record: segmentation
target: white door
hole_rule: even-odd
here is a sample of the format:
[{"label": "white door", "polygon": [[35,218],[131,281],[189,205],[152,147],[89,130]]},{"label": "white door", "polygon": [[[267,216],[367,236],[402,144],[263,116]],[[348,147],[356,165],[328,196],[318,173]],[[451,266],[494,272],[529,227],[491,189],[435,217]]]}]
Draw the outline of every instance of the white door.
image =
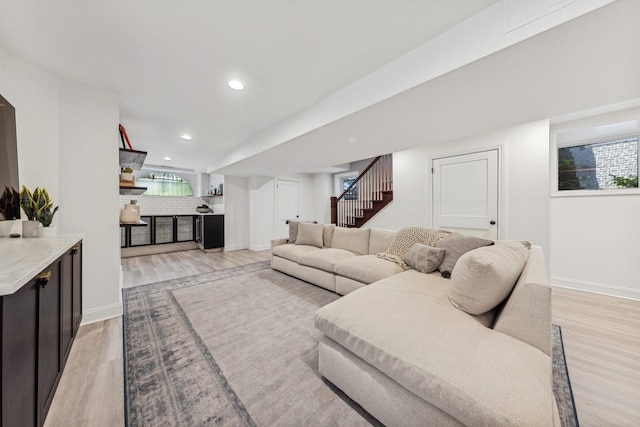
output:
[{"label": "white door", "polygon": [[289,228],[285,221],[292,219],[299,219],[299,183],[295,181],[281,180],[276,180],[276,237],[289,237]]},{"label": "white door", "polygon": [[433,226],[492,239],[498,239],[498,163],[498,149],[481,152],[443,158],[433,160]]}]

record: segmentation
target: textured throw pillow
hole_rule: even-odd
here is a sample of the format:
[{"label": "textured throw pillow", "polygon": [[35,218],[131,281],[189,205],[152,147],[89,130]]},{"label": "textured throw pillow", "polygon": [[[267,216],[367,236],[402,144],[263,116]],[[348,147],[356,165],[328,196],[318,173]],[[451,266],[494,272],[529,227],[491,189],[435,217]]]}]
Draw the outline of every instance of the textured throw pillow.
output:
[{"label": "textured throw pillow", "polygon": [[378,257],[398,264],[407,269],[408,265],[404,262],[404,258],[408,251],[414,244],[419,243],[429,246],[435,246],[437,242],[452,234],[444,230],[415,226],[411,226],[400,229],[397,233],[389,248],[384,252],[376,254]]},{"label": "textured throw pillow", "polygon": [[446,249],[446,252],[443,260],[439,268],[442,277],[450,278],[455,265],[459,258],[464,254],[474,249],[485,246],[494,245],[493,241],[476,237],[456,233],[452,233],[451,235],[439,241],[435,245],[436,247]]},{"label": "textured throw pillow", "polygon": [[449,300],[455,307],[472,315],[479,315],[491,310],[497,306],[510,294],[518,279],[527,261],[529,252],[522,244],[514,242],[505,242],[498,245],[481,247],[465,254],[460,257],[451,277],[451,285],[449,291]]},{"label": "textured throw pillow", "polygon": [[297,237],[295,243],[297,245],[305,245],[314,246],[322,248],[323,242],[323,234],[324,228],[322,224],[304,223],[298,223],[298,232]]},{"label": "textured throw pillow", "polygon": [[431,273],[439,267],[444,257],[446,250],[441,248],[438,248],[416,243],[408,251],[404,258],[404,262],[413,269],[426,274]]}]

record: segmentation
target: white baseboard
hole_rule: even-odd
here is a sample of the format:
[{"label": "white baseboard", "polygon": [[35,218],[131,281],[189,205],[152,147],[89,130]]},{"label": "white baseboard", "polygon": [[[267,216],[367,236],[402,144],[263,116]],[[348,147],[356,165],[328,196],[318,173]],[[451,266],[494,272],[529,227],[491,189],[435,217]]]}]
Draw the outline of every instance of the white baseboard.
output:
[{"label": "white baseboard", "polygon": [[585,281],[552,276],[551,278],[551,282],[554,286],[578,290],[621,298],[640,301],[640,289],[635,289],[624,287]]},{"label": "white baseboard", "polygon": [[249,245],[225,245],[224,250],[225,251],[232,251],[246,249],[250,248],[247,246]]},{"label": "white baseboard", "polygon": [[83,311],[83,317],[81,322],[81,326],[105,320],[112,318],[121,316],[123,313],[123,306],[121,302],[117,302],[119,303],[86,310]]},{"label": "white baseboard", "polygon": [[248,248],[254,251],[262,251],[267,250],[271,248],[270,243],[269,244],[256,246],[251,246]]}]

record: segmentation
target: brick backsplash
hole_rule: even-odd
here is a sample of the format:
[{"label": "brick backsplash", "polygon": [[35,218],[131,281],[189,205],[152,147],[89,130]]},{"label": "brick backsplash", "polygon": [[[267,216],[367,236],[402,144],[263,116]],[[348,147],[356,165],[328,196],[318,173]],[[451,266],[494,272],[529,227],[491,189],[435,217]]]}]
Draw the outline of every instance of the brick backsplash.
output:
[{"label": "brick backsplash", "polygon": [[179,197],[157,196],[146,196],[142,195],[136,196],[130,196],[120,195],[121,204],[120,207],[122,209],[124,205],[130,203],[130,200],[137,200],[137,203],[140,207],[141,215],[187,215],[196,213],[196,207],[206,203],[216,213],[224,213],[224,197],[216,197],[210,203],[206,202],[200,197]]}]

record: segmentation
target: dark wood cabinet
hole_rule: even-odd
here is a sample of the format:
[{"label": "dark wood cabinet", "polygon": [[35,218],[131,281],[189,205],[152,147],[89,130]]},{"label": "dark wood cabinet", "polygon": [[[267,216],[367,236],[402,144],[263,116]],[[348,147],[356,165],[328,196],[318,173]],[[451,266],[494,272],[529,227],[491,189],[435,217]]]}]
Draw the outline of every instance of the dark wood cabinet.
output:
[{"label": "dark wood cabinet", "polygon": [[68,251],[15,293],[2,296],[0,302],[1,314],[1,370],[2,380],[1,397],[2,405],[1,414],[1,426],[39,426],[43,424],[52,401],[81,319],[82,271],[82,245],[78,244]]}]

